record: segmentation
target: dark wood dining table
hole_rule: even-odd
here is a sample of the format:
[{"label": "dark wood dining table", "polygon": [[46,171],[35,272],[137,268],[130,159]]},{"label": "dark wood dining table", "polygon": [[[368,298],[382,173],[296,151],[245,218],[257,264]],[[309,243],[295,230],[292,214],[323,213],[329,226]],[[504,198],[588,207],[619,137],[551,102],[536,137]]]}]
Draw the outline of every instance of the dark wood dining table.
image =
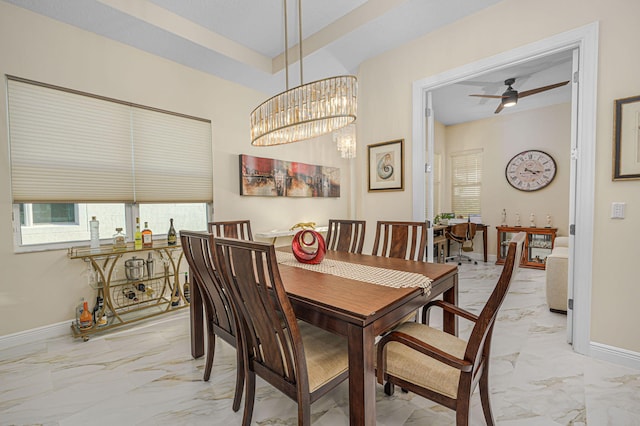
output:
[{"label": "dark wood dining table", "polygon": [[[397,288],[348,279],[338,276],[286,265],[279,265],[280,274],[297,317],[319,327],[346,337],[348,342],[349,370],[349,416],[351,425],[374,425],[376,421],[376,381],[374,364],[376,336],[388,330],[430,300],[442,294],[445,301],[458,304],[458,273],[456,265],[440,264],[332,251],[328,251],[325,258],[400,271],[422,274],[432,279],[430,293],[419,287]],[[194,359],[204,355],[204,333],[202,303],[196,284],[192,290],[190,310],[191,314],[191,349]],[[443,330],[457,336],[457,321],[453,315],[445,314],[443,318]]]}]

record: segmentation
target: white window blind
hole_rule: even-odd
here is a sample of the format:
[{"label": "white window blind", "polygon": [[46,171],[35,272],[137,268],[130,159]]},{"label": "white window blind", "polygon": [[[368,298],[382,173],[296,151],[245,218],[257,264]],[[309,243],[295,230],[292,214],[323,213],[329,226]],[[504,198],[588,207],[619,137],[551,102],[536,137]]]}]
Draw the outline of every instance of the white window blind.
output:
[{"label": "white window blind", "polygon": [[467,217],[471,214],[480,214],[481,185],[482,181],[482,150],[473,150],[451,154],[452,206],[453,212],[457,215],[461,215]]},{"label": "white window blind", "polygon": [[11,163],[12,195],[14,203],[34,202],[212,202],[213,196],[211,126],[209,121],[171,113],[15,78],[8,78],[9,135]]}]

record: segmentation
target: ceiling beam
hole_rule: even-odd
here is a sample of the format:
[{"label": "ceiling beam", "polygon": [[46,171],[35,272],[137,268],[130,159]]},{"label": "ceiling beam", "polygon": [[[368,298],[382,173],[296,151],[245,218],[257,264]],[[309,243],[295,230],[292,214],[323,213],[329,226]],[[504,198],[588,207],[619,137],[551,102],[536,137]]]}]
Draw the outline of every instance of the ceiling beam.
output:
[{"label": "ceiling beam", "polygon": [[194,23],[178,15],[156,5],[146,0],[140,0],[133,2],[129,0],[97,0],[101,3],[126,14],[187,40],[223,55],[229,58],[271,74],[272,70],[272,59],[242,45]]},{"label": "ceiling beam", "polygon": [[[406,2],[408,0],[369,0],[360,6],[303,40],[303,56],[307,56],[337,40],[355,29],[368,23],[382,16],[391,10]],[[274,74],[284,69],[285,62],[283,53],[273,58],[272,73]],[[299,48],[297,44],[289,48],[289,64],[291,65],[299,60]]]}]

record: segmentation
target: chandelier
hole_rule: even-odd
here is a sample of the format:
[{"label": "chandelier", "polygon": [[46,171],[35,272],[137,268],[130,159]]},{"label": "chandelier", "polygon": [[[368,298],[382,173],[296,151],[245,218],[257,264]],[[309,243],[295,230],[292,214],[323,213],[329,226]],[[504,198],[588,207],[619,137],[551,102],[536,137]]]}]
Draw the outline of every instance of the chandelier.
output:
[{"label": "chandelier", "polygon": [[342,158],[355,158],[356,154],[356,141],[355,124],[350,124],[337,130],[333,133],[333,139],[335,143],[336,141],[338,151],[340,151]]},{"label": "chandelier", "polygon": [[355,120],[357,111],[357,78],[352,75],[337,76],[303,84],[302,57],[302,35],[301,0],[298,0],[298,13],[300,80],[300,86],[289,89],[288,67],[287,14],[286,0],[283,0],[285,28],[285,59],[286,91],[266,100],[250,114],[251,142],[253,146],[266,146],[290,143],[312,138],[343,128]]}]

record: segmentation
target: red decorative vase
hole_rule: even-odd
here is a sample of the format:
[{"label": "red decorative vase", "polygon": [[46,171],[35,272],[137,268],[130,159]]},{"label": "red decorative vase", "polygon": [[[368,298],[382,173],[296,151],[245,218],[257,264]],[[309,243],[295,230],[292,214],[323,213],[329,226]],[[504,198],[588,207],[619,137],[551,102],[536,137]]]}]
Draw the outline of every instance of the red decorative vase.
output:
[{"label": "red decorative vase", "polygon": [[326,251],[326,244],[322,235],[316,231],[310,230],[302,230],[295,235],[292,242],[292,249],[294,257],[301,263],[312,264],[319,264],[324,258]]}]

